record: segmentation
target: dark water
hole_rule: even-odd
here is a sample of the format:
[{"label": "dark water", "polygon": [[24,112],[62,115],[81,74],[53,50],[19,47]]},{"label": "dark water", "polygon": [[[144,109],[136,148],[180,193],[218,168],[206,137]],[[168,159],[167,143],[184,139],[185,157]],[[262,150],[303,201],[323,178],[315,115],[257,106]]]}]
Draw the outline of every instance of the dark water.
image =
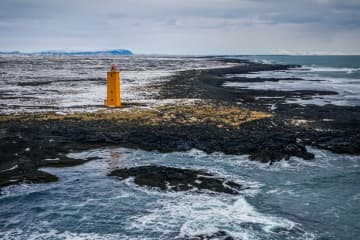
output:
[{"label": "dark water", "polygon": [[[254,83],[233,83],[229,82],[224,85],[228,87],[243,87],[256,89],[291,90],[321,90],[337,92],[339,95],[318,96],[312,99],[306,100],[293,99],[289,101],[304,104],[315,104],[319,105],[332,104],[346,106],[360,106],[360,56],[299,56],[270,55],[266,56],[238,56],[234,58],[246,59],[259,62],[267,63],[294,64],[301,67],[283,71],[267,71],[240,75],[246,77],[253,78],[258,77],[284,79],[278,82],[269,81]],[[300,78],[304,81],[289,80],[289,78]]]},{"label": "dark water", "polygon": [[[360,158],[333,154],[323,151],[312,149],[316,156],[315,160],[309,162],[293,158],[288,162],[281,162],[271,166],[248,161],[246,156],[235,156],[219,154],[208,154],[195,150],[183,153],[178,152],[166,154],[118,148],[103,148],[72,155],[79,158],[93,156],[101,156],[101,160],[93,161],[79,167],[55,169],[50,168],[44,169],[61,177],[59,182],[48,184],[14,186],[6,189],[5,195],[0,198],[0,239],[172,239],[220,231],[225,231],[236,239],[357,239],[360,233],[360,193],[359,189],[360,179]],[[167,193],[135,186],[131,180],[121,181],[105,175],[111,168],[156,164],[185,168],[202,169],[251,187],[239,196],[231,196],[224,194],[186,192],[182,193]]]},{"label": "dark water", "polygon": [[294,64],[308,66],[313,66],[339,68],[351,68],[356,69],[360,68],[360,56],[356,55],[350,56],[352,55],[335,56],[323,55],[312,55],[308,56],[304,55],[303,56],[289,55],[257,55],[247,56],[243,55],[245,56],[240,56],[240,58],[252,60],[263,61],[268,61],[277,63],[288,64]]},{"label": "dark water", "polygon": [[[71,155],[78,158],[97,156],[102,158],[80,166],[60,169],[50,168],[43,169],[60,177],[59,183],[12,186],[5,189],[0,197],[0,239],[28,240],[37,239],[177,239],[222,231],[237,239],[360,239],[360,157],[333,154],[315,149],[309,149],[317,156],[312,162],[294,158],[287,162],[280,162],[271,166],[248,161],[247,156],[236,156],[220,154],[206,154],[197,150],[183,153],[178,152],[166,154],[119,148],[102,148]],[[43,106],[47,104],[61,111],[68,111],[70,106],[85,110],[97,108],[97,103],[102,101],[104,88],[103,76],[105,67],[114,60],[119,65],[126,66],[123,75],[125,89],[132,89],[170,74],[177,70],[197,67],[202,68],[208,64],[208,60],[180,58],[139,57],[112,59],[106,58],[87,58],[21,57],[15,56],[1,65],[1,79],[2,107],[2,112],[47,111]],[[300,64],[305,65],[300,69],[283,72],[265,72],[256,74],[267,76],[302,76],[308,80],[306,84],[281,81],[275,85],[265,83],[261,86],[252,85],[248,87],[296,89],[309,88],[334,89],[340,93],[336,98],[327,97],[311,100],[317,104],[332,103],[342,105],[358,105],[360,57],[251,56],[252,60]],[[131,179],[124,181],[105,176],[112,168],[156,164],[184,168],[201,169],[232,180],[250,187],[237,196],[207,192],[199,193],[195,192],[167,193],[136,186]],[[135,95],[128,93],[125,98],[138,100],[137,90]],[[11,96],[29,96],[13,101]],[[151,101],[151,95],[145,95],[144,99]],[[54,93],[54,102],[48,93]],[[28,83],[41,82],[41,86]],[[313,82],[318,78],[326,81]],[[85,106],[89,101],[93,107]],[[220,63],[212,63],[216,68]]]}]

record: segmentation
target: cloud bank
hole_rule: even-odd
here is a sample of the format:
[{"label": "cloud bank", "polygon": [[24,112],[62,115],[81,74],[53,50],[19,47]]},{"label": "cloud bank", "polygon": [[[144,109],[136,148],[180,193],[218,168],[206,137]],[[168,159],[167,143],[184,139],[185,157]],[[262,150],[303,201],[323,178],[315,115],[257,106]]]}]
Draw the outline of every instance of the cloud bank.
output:
[{"label": "cloud bank", "polygon": [[50,0],[0,0],[0,51],[13,50],[34,51],[52,49],[82,50],[97,49],[128,48],[136,53],[183,54],[260,54],[283,53],[338,53],[351,54],[360,53],[360,1],[356,0],[229,0],[184,0],[180,1],[160,0],[105,0],[101,1],[89,0],[64,0],[60,1]]}]

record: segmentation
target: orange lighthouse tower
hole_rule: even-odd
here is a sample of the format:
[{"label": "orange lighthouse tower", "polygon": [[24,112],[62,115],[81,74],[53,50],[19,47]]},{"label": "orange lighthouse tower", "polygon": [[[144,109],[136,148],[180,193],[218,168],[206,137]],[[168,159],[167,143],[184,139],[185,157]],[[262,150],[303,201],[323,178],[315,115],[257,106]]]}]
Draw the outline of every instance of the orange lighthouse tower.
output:
[{"label": "orange lighthouse tower", "polygon": [[120,107],[121,105],[120,86],[120,73],[117,69],[115,64],[112,64],[111,67],[110,71],[107,72],[107,97],[104,103],[106,107]]}]

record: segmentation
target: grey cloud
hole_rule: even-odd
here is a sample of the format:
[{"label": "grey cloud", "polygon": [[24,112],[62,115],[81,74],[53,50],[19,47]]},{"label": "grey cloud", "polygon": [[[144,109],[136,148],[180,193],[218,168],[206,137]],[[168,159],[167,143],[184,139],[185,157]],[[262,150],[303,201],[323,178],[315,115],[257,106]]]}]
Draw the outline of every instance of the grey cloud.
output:
[{"label": "grey cloud", "polygon": [[53,49],[72,48],[70,49],[89,48],[100,49],[126,47],[136,52],[149,53],[153,52],[166,53],[257,53],[261,52],[268,53],[283,49],[298,51],[314,50],[360,52],[355,40],[360,36],[360,2],[356,0],[305,0],[301,1],[291,0],[186,0],[180,1],[158,0],[124,0],[120,1],[112,0],[103,1],[87,0],[72,1],[68,0],[59,1],[51,0],[0,0],[0,50],[40,50],[44,48]]}]

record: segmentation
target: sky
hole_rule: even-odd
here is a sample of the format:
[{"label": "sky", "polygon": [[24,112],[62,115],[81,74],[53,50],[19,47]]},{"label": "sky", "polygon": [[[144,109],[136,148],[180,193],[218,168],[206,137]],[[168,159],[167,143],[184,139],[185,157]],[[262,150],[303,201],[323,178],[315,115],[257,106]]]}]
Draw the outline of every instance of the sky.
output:
[{"label": "sky", "polygon": [[28,52],[44,50],[91,50],[128,49],[138,54],[360,54],[360,0],[169,0],[6,0],[0,0],[0,51],[20,50]]}]

